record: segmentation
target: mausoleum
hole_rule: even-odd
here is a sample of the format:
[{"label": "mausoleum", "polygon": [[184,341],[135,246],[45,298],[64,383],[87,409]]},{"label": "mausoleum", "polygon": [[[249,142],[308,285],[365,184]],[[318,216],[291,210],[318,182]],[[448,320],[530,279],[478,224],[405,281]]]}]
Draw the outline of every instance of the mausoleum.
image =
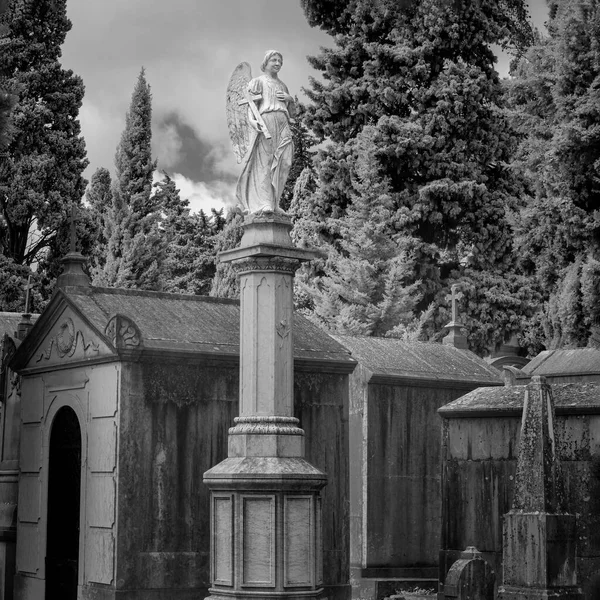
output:
[{"label": "mausoleum", "polygon": [[[26,600],[61,597],[134,600],[201,598],[209,594],[209,492],[202,482],[202,474],[226,456],[227,432],[238,412],[239,304],[232,300],[91,287],[81,278],[61,287],[14,356],[10,366],[20,374],[21,436],[16,554],[15,599]],[[323,497],[324,585],[329,598],[349,596],[347,513],[348,480],[347,377],[356,364],[345,348],[302,317],[294,318],[296,411],[306,432],[306,452],[311,461],[330,476]]]}]

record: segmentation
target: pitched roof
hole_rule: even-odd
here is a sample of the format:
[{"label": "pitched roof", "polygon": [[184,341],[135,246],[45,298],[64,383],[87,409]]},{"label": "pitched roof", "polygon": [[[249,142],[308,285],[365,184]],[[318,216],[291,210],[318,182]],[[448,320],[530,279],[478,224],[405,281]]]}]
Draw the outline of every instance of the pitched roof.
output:
[{"label": "pitched roof", "polygon": [[[239,352],[239,325],[240,317],[239,302],[235,300],[201,296],[94,287],[72,288],[64,293],[70,303],[76,307],[98,331],[103,332],[112,316],[120,314],[134,321],[141,333],[144,349],[180,352],[207,353],[238,356]],[[350,371],[354,364],[345,348],[301,315],[295,314],[294,319],[294,357],[298,359],[347,363]]]},{"label": "pitched roof", "polygon": [[[21,313],[11,312],[0,312],[0,337],[4,335],[5,333],[14,338],[18,328],[18,326],[22,319]],[[35,322],[39,317],[38,313],[31,316],[31,321]]]},{"label": "pitched roof", "polygon": [[581,375],[585,376],[592,375],[600,375],[600,350],[595,348],[578,348],[574,349],[564,349],[544,351],[537,355],[533,360],[521,369],[530,376],[538,375],[543,376],[570,376]]},{"label": "pitched roof", "polygon": [[[440,408],[438,412],[445,418],[453,418],[483,416],[491,417],[500,416],[519,416],[522,412],[526,387],[522,385],[501,387],[482,387],[472,391]],[[594,382],[583,382],[581,383],[556,383],[551,385],[556,412],[560,414],[581,414],[600,413],[600,385]]]},{"label": "pitched roof", "polygon": [[502,380],[498,371],[470,351],[458,349],[452,346],[436,343],[408,342],[392,338],[364,337],[333,335],[334,339],[351,351],[351,356],[373,373],[372,382],[397,379],[405,379],[462,384],[501,385]]}]

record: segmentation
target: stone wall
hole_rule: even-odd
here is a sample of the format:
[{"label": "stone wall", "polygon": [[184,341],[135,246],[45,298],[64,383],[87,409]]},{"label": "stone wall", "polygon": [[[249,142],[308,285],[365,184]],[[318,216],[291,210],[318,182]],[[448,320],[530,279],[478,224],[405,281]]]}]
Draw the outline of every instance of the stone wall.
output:
[{"label": "stone wall", "polygon": [[[202,474],[227,457],[227,433],[238,413],[238,395],[239,379],[237,364],[184,364],[128,363],[123,366],[120,461],[118,578],[120,588],[167,588],[177,581],[177,587],[190,589],[190,599],[209,594],[209,491],[202,482]],[[323,496],[324,581],[328,598],[348,598],[347,449],[347,376],[323,373],[295,373],[296,414],[306,432],[306,456],[309,461],[326,472],[329,478]]]}]

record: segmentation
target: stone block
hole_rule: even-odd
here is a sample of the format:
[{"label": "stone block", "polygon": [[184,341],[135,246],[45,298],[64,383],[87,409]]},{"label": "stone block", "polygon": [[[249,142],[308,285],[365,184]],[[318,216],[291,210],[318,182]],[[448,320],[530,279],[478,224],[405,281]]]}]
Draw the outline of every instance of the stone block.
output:
[{"label": "stone block", "polygon": [[504,552],[504,581],[517,586],[531,586],[540,588],[576,585],[575,559],[576,533],[576,518],[572,515],[556,515],[541,513],[522,513],[511,511],[505,517]]},{"label": "stone block", "polygon": [[23,424],[32,423],[39,423],[43,417],[44,384],[41,377],[27,377],[23,378],[21,394],[21,416]]},{"label": "stone block", "polygon": [[87,501],[88,505],[87,520],[89,525],[95,527],[112,528],[115,523],[115,514],[116,484],[112,475],[98,475],[90,474],[88,480],[88,486]]},{"label": "stone block", "polygon": [[41,470],[42,450],[42,432],[40,427],[35,425],[22,426],[21,435],[21,455],[20,470],[24,473],[37,473]]},{"label": "stone block", "polygon": [[[21,523],[19,529],[19,542],[17,545],[16,567],[18,572],[32,574],[38,574],[40,570],[40,559],[39,555],[40,545],[40,532],[37,524]],[[36,596],[22,596],[32,598]],[[44,596],[38,596],[40,599]]]},{"label": "stone block", "polygon": [[114,565],[115,543],[114,535],[111,529],[102,529],[90,527],[87,533],[85,543],[85,557],[86,577],[87,581],[96,583],[110,585],[114,580]]},{"label": "stone block", "polygon": [[255,496],[242,495],[241,500],[242,553],[241,558],[241,581],[243,587],[260,587],[275,588],[275,495]]},{"label": "stone block", "polygon": [[28,475],[24,474],[21,476],[20,485],[18,511],[19,522],[38,523],[41,516],[41,484],[39,475]]},{"label": "stone block", "polygon": [[116,424],[112,418],[104,418],[100,419],[92,419],[88,427],[88,461],[90,472],[102,472],[109,473],[113,472],[116,466],[117,435]]}]

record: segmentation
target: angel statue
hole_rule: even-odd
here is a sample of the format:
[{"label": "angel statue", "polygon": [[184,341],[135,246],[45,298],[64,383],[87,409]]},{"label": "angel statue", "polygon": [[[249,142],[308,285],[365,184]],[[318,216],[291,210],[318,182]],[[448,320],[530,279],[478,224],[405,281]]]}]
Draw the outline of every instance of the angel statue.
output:
[{"label": "angel statue", "polygon": [[279,202],[292,164],[293,150],[292,132],[290,127],[294,113],[294,101],[286,85],[277,77],[283,63],[282,53],[270,49],[264,57],[261,68],[264,74],[252,79],[250,64],[243,62],[237,66],[230,79],[227,91],[227,116],[229,132],[235,154],[242,165],[242,171],[237,184],[236,196],[245,213],[278,212]]}]

